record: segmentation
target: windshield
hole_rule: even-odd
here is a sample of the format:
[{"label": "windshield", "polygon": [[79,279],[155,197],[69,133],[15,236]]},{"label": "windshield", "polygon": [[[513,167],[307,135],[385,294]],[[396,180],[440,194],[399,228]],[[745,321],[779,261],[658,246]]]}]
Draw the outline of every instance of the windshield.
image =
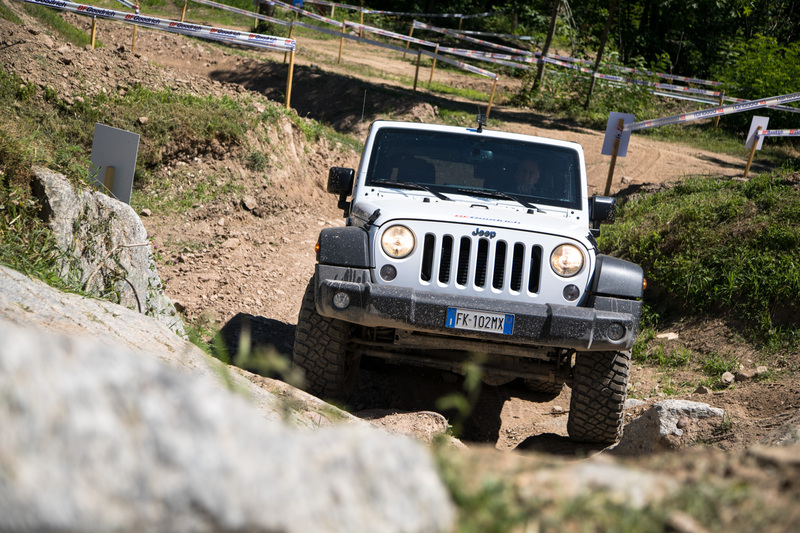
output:
[{"label": "windshield", "polygon": [[506,195],[523,203],[581,209],[579,161],[578,152],[569,148],[538,143],[474,135],[392,128],[384,128],[378,132],[373,147],[365,184],[376,186],[390,186],[391,182],[418,183],[433,191],[448,194],[467,194],[480,197],[482,193],[488,198],[502,198]]}]

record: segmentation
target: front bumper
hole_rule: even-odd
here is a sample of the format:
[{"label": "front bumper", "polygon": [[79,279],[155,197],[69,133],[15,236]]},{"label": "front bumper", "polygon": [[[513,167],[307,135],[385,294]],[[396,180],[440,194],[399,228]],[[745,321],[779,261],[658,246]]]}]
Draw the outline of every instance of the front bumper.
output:
[{"label": "front bumper", "polygon": [[[372,284],[369,270],[317,264],[315,278],[315,299],[317,311],[322,315],[370,327],[388,327],[461,337],[573,349],[579,351],[625,350],[632,346],[637,333],[642,304],[640,301],[590,295],[588,308],[554,304],[537,304],[468,297]],[[514,313],[514,330],[512,335],[454,329],[445,326],[447,310],[450,306],[495,313]],[[349,305],[342,310],[333,306],[333,296],[344,292],[349,298]],[[612,325],[622,326],[625,334],[618,340],[609,339],[608,332]]]}]

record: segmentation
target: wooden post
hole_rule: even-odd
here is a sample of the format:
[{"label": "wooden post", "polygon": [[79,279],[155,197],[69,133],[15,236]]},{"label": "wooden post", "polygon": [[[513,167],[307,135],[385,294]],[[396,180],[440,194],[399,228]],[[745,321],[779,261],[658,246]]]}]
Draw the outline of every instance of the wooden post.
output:
[{"label": "wooden post", "polygon": [[743,179],[747,179],[751,165],[758,143],[758,139],[759,135],[762,130],[762,126],[758,126],[756,130],[753,142],[749,156],[744,173]]},{"label": "wooden post", "polygon": [[610,192],[617,156],[618,153],[624,126],[624,118],[619,118],[617,126],[617,132],[615,138],[610,166],[606,184],[604,194],[604,196],[608,196]]},{"label": "wooden post", "polygon": [[137,36],[137,31],[138,27],[137,25],[133,25],[133,29],[132,46],[131,53],[135,53],[135,49]]},{"label": "wooden post", "polygon": [[488,119],[490,114],[497,85],[500,76],[496,76],[493,85],[490,96],[489,104],[488,104],[486,113],[487,121]]},{"label": "wooden post", "polygon": [[96,17],[92,16],[91,33],[91,46],[93,50],[95,48],[96,28]]},{"label": "wooden post", "polygon": [[463,17],[459,17],[459,22],[458,29],[460,32],[462,28],[463,18]]},{"label": "wooden post", "polygon": [[[409,38],[413,36],[413,29],[414,31],[413,24],[409,34]],[[407,41],[406,47],[406,51],[408,51],[409,50],[410,42],[411,41]],[[406,53],[403,54],[403,59],[405,59],[405,57]]]},{"label": "wooden post", "polygon": [[290,109],[290,104],[293,78],[294,58],[295,53],[293,49],[290,53],[290,59],[288,72],[287,79],[287,84],[285,105],[287,110]]},{"label": "wooden post", "polygon": [[413,92],[416,92],[420,65],[421,57],[422,53],[421,50],[418,50],[417,57],[415,74],[413,88]]},{"label": "wooden post", "polygon": [[105,170],[104,183],[104,189],[110,194],[113,188],[115,172],[115,167],[111,166],[107,166]]},{"label": "wooden post", "polygon": [[[290,39],[292,39],[294,25],[294,21],[293,20],[290,24],[290,29],[288,37]],[[285,64],[287,60],[288,52],[285,52],[283,62]]]},{"label": "wooden post", "polygon": [[[362,27],[364,23],[364,16],[363,7],[362,10],[360,12],[360,23]],[[364,27],[360,28],[359,36],[362,38],[363,38],[363,28]]]},{"label": "wooden post", "polygon": [[188,0],[184,0],[180,22],[184,22],[185,18],[185,15],[187,7]]},{"label": "wooden post", "polygon": [[607,40],[610,27],[615,9],[616,3],[617,0],[610,0],[609,15],[606,20],[597,55],[591,78],[586,101],[584,105],[584,109],[588,109],[590,106],[592,96],[596,82],[596,75],[599,69]]},{"label": "wooden post", "polygon": [[[436,65],[436,57],[434,54],[433,60],[429,81],[429,86],[432,82],[432,81]],[[439,44],[437,44],[434,53],[435,54],[438,54],[439,48]]]},{"label": "wooden post", "polygon": [[[722,116],[718,115],[715,120],[714,125],[714,131],[716,132],[718,128],[719,122],[721,117]],[[725,92],[723,89],[721,92],[719,104],[720,108],[724,103],[724,96]]]},{"label": "wooden post", "polygon": [[337,64],[340,64],[342,55],[344,40],[345,40],[344,35],[346,31],[346,25],[344,21],[343,20],[342,27],[342,35],[340,42],[339,53],[337,61]]}]

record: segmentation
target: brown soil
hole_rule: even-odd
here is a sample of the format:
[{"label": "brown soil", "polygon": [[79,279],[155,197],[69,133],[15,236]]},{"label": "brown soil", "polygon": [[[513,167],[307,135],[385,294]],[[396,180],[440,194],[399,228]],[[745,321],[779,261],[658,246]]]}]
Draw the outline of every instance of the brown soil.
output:
[{"label": "brown soil", "polygon": [[[320,228],[344,224],[334,198],[323,190],[330,165],[355,166],[359,155],[342,151],[324,141],[312,145],[288,121],[270,135],[281,141],[266,173],[255,174],[245,169],[240,154],[183,152],[157,170],[157,178],[187,180],[212,173],[225,175],[244,187],[245,192],[179,213],[153,213],[143,219],[156,247],[159,272],[170,295],[189,321],[208,321],[233,340],[246,320],[256,341],[290,355],[299,302],[314,265],[314,245]],[[40,31],[38,24],[16,9],[25,22],[21,27],[0,19],[0,63],[27,81],[54,88],[66,102],[101,91],[119,93],[137,82],[155,89],[167,87],[200,95],[225,95],[250,101],[255,113],[269,104],[268,99],[283,103],[287,70],[282,53],[242,51],[155,31],[139,29],[135,54],[130,52],[132,28],[101,20],[98,36],[107,47],[80,50]],[[305,35],[299,38],[291,102],[298,115],[317,119],[362,140],[370,122],[379,117],[435,122],[441,105],[477,111],[486,105],[431,93],[421,88],[416,94],[399,81],[413,79],[415,63],[392,51],[346,42],[341,66],[336,64],[338,40],[317,40]],[[501,387],[484,387],[473,415],[465,424],[465,440],[492,444],[502,450],[539,449],[563,453],[583,453],[566,440],[569,388],[551,402],[513,384]],[[733,423],[729,430],[706,435],[703,441],[726,449],[742,449],[755,443],[800,408],[800,378],[784,377],[771,382],[742,381],[719,393],[677,395],[725,409]],[[441,419],[422,412],[438,410],[436,400],[449,392],[462,391],[459,377],[374,364],[362,370],[352,410],[370,410],[365,416],[373,419],[376,409],[414,412],[409,427],[429,418],[439,425]],[[745,159],[633,136],[627,157],[618,160],[613,193],[627,187],[671,182],[692,174],[740,175]],[[502,79],[491,115],[507,130],[576,141],[584,145],[591,193],[604,191],[610,157],[599,155],[604,134],[527,110],[505,106],[506,95],[516,90],[517,80]],[[697,353],[733,353],[748,368],[767,363],[772,370],[780,370],[781,357],[762,362],[725,321],[683,321],[671,329],[680,336],[669,343],[689,347]],[[697,383],[703,376],[690,370],[670,375],[637,365],[632,369],[630,395],[653,403],[683,381]],[[489,93],[492,81],[437,67],[435,81]],[[67,14],[63,17],[86,30],[90,19]],[[423,69],[421,79],[426,82],[430,71]]]}]

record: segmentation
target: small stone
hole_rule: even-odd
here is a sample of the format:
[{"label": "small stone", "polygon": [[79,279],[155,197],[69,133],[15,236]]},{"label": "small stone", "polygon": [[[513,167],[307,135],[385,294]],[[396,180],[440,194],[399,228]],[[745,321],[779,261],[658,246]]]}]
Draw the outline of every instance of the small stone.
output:
[{"label": "small stone", "polygon": [[738,382],[749,381],[756,377],[756,370],[741,370],[735,374],[735,380]]},{"label": "small stone", "polygon": [[697,522],[692,516],[680,511],[672,511],[669,516],[667,522],[668,529],[680,533],[706,533],[707,529]]},{"label": "small stone", "polygon": [[757,377],[768,373],[769,371],[768,367],[761,365],[760,365],[755,369],[755,374]]},{"label": "small stone", "polygon": [[689,426],[691,422],[690,418],[686,416],[681,416],[683,417],[680,417],[676,424],[677,428],[679,429],[683,429]]},{"label": "small stone", "polygon": [[221,218],[217,221],[217,225],[222,226],[224,226],[225,222],[224,218]]},{"label": "small stone", "polygon": [[145,208],[141,210],[141,216],[147,217],[152,216],[152,213],[150,209],[146,208]]},{"label": "small stone", "polygon": [[245,209],[249,211],[253,211],[258,208],[258,203],[256,199],[252,196],[247,195],[242,198],[242,204]]},{"label": "small stone", "polygon": [[631,409],[642,406],[646,404],[647,403],[641,400],[632,398],[628,398],[627,400],[626,398],[624,405],[624,409]]},{"label": "small stone", "polygon": [[564,412],[564,409],[560,406],[553,406],[551,409],[551,413],[554,414],[560,414]]},{"label": "small stone", "polygon": [[692,393],[697,394],[704,394],[702,395],[710,394],[711,391],[705,386],[701,385]]},{"label": "small stone", "polygon": [[142,116],[137,119],[137,120],[139,124],[143,125],[147,123],[148,123],[149,119],[147,116]]},{"label": "small stone", "polygon": [[658,334],[655,338],[669,340],[677,340],[680,336],[676,333],[672,332],[668,332],[666,333]]},{"label": "small stone", "polygon": [[724,372],[721,377],[721,381],[723,385],[728,386],[732,385],[735,381],[735,379],[736,379],[734,374],[730,372]]}]

